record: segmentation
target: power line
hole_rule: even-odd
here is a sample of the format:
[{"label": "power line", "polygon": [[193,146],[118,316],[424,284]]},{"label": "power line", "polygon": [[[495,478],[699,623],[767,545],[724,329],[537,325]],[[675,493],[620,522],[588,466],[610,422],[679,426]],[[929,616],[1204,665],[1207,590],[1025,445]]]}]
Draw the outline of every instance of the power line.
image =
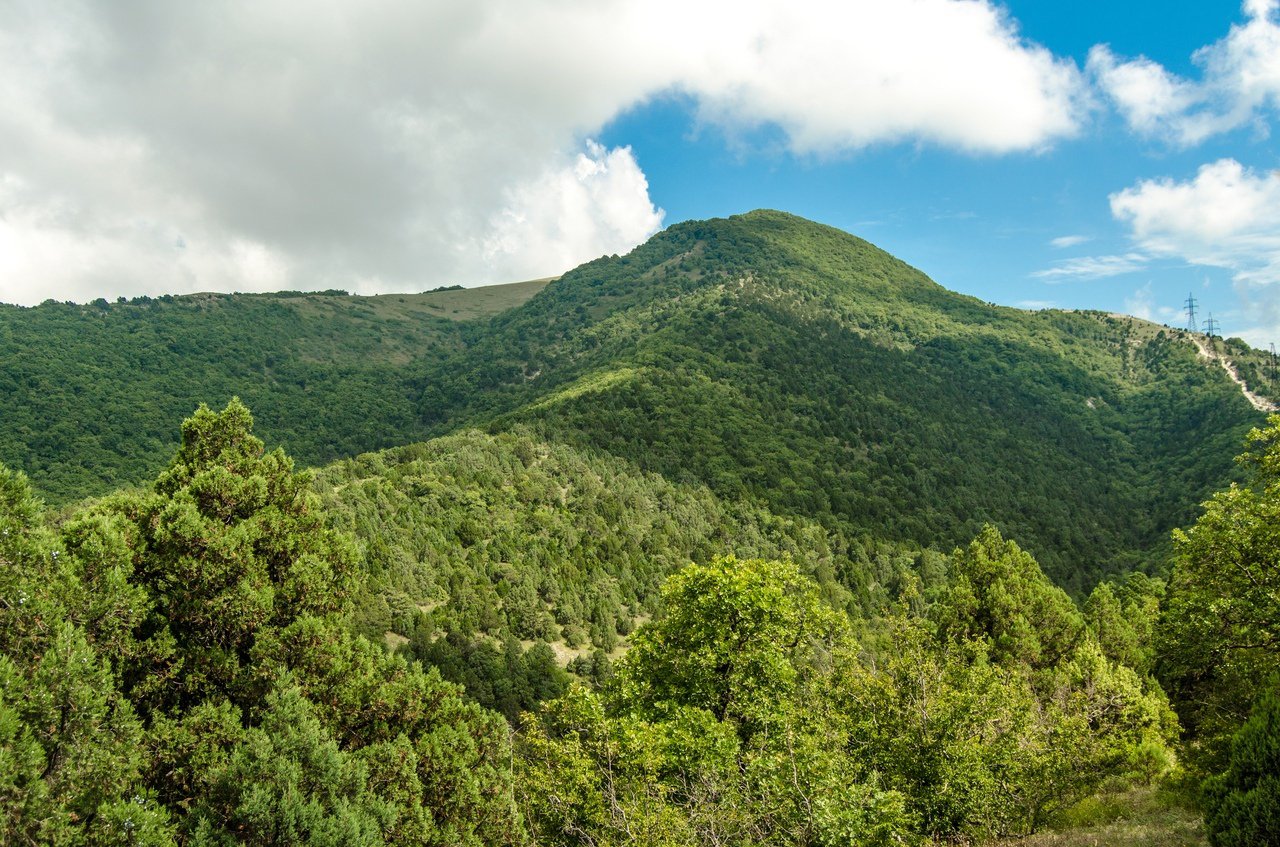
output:
[{"label": "power line", "polygon": [[1197,302],[1192,293],[1189,294],[1184,306],[1188,319],[1187,327],[1190,332],[1197,332],[1199,329],[1199,325],[1196,319],[1196,306]]}]

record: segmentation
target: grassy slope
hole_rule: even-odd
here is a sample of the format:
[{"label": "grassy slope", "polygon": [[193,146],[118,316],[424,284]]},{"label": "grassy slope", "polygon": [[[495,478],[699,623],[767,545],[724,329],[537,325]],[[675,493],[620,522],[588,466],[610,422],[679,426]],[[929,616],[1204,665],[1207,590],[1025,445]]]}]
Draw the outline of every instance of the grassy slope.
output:
[{"label": "grassy slope", "polygon": [[995,847],[1205,847],[1208,843],[1199,814],[1181,805],[1177,800],[1151,788],[1139,788],[1120,794],[1100,794],[1084,801],[1074,810],[1076,819],[1028,837],[997,841]]}]

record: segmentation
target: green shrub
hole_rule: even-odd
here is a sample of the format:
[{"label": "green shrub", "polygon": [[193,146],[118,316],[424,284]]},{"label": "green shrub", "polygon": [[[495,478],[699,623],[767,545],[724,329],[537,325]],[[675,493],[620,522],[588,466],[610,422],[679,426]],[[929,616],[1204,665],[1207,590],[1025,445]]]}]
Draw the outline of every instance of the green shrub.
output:
[{"label": "green shrub", "polygon": [[1205,824],[1211,843],[1218,847],[1267,847],[1280,844],[1280,689],[1275,685],[1257,701],[1249,719],[1232,739],[1230,760],[1226,772],[1208,779],[1205,784]]}]

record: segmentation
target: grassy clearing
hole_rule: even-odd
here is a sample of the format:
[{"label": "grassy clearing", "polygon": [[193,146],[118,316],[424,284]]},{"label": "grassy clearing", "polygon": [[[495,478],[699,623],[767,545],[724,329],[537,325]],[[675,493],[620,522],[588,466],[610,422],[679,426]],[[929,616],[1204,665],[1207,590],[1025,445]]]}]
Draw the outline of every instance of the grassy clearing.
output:
[{"label": "grassy clearing", "polygon": [[1208,847],[1202,820],[1198,813],[1185,807],[1174,797],[1157,789],[1143,788],[1123,793],[1098,795],[1083,801],[1064,815],[1063,822],[1059,828],[1020,839],[1005,839],[996,843],[1001,847],[1123,847]]},{"label": "grassy clearing", "polygon": [[381,307],[385,303],[387,308],[395,310],[397,306],[406,306],[452,320],[463,321],[497,314],[524,304],[556,278],[552,277],[522,282],[404,295],[388,294],[367,298]]},{"label": "grassy clearing", "polygon": [[[341,297],[311,294],[281,298],[305,317],[328,317],[334,314],[352,314],[371,320],[382,321],[429,318],[445,318],[456,322],[491,316],[524,304],[556,278],[545,278],[536,280],[471,288],[443,290],[419,293],[395,293],[366,296],[356,295]],[[260,295],[268,299],[274,295]]]}]

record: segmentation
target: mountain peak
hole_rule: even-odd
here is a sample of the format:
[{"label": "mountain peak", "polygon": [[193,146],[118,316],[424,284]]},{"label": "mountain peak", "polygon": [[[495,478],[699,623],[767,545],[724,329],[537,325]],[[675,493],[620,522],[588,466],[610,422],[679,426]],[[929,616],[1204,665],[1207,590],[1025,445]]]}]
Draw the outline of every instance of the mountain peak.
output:
[{"label": "mountain peak", "polygon": [[853,299],[865,305],[880,303],[880,311],[901,311],[907,303],[928,304],[930,308],[971,312],[980,302],[944,289],[921,272],[873,244],[842,229],[779,210],[762,208],[728,217],[684,221],[668,227],[623,257],[605,257],[571,271],[556,288],[564,296],[572,292],[594,301],[602,296],[614,305],[631,304],[667,294],[746,280],[805,299],[831,300],[822,308],[842,313]]}]

